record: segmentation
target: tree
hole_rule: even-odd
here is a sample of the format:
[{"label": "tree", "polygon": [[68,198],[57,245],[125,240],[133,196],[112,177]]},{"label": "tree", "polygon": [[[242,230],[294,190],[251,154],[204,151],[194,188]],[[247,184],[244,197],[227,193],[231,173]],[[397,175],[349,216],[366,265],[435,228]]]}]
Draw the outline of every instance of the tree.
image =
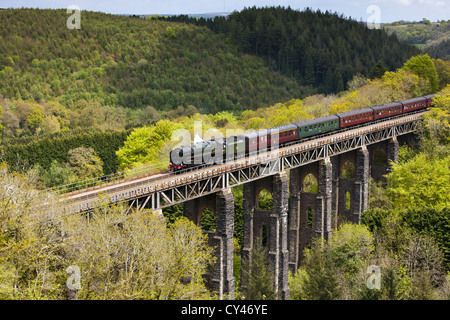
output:
[{"label": "tree", "polygon": [[[208,267],[214,262],[213,251],[201,229],[185,218],[179,219],[172,224],[167,225],[161,217],[148,211],[124,215],[121,207],[104,205],[87,215],[77,214],[67,214],[60,199],[55,199],[51,193],[39,191],[34,188],[37,178],[33,170],[24,175],[10,172],[8,166],[0,165],[0,298],[5,299],[109,299],[210,299],[211,295],[206,288],[203,277]],[[69,266],[78,266],[80,284],[79,288],[69,288],[67,284],[69,279],[66,270]]]},{"label": "tree", "polygon": [[370,79],[379,78],[381,78],[387,70],[387,69],[383,61],[381,60],[379,60],[372,68],[369,75]]},{"label": "tree", "polygon": [[433,93],[437,91],[439,87],[438,75],[434,64],[432,60],[428,54],[423,54],[425,55],[420,55],[412,57],[405,63],[403,68],[411,71],[418,75],[420,78],[428,80],[430,85],[429,93]]},{"label": "tree", "polygon": [[69,263],[80,267],[82,286],[76,293],[77,299],[146,299],[157,300],[180,299],[206,299],[210,297],[202,277],[208,266],[213,263],[212,248],[207,245],[207,236],[202,234],[202,230],[185,218],[179,219],[169,226],[156,215],[149,212],[134,212],[129,215],[123,215],[118,207],[109,208],[103,207],[96,211],[87,219],[73,214],[64,221],[65,227],[73,233],[68,240],[70,259]]},{"label": "tree", "polygon": [[[0,142],[2,138],[2,132],[5,128],[6,127],[2,126],[2,122],[0,122]],[[0,105],[0,119],[3,120],[3,119],[2,115],[3,111],[2,107]]]},{"label": "tree", "polygon": [[68,156],[67,163],[68,167],[76,176],[78,180],[90,179],[92,178],[99,177],[103,175],[103,162],[97,155],[94,149],[90,147],[89,148],[83,147],[77,147],[79,148],[72,149],[68,151]]},{"label": "tree", "polygon": [[[56,213],[61,208],[59,203],[49,193],[37,191],[33,186],[37,183],[37,177],[32,170],[26,174],[11,173],[9,168],[1,163],[0,168],[0,277],[1,284],[0,289],[0,298],[5,299],[17,300],[44,299],[64,299],[65,289],[65,271],[63,262],[65,258],[64,235],[60,227],[60,217]],[[52,210],[41,204],[47,201],[52,203]]]},{"label": "tree", "polygon": [[140,165],[153,163],[154,164],[160,164],[164,161],[168,161],[168,155],[166,154],[166,158],[162,160],[160,158],[159,153],[165,142],[170,141],[172,133],[175,129],[179,127],[178,125],[168,120],[161,120],[153,126],[134,129],[130,134],[125,142],[123,147],[116,152],[118,159],[121,168],[132,167],[136,167]]},{"label": "tree", "polygon": [[342,278],[341,273],[334,260],[331,252],[326,246],[322,246],[321,241],[324,239],[317,239],[305,253],[303,267],[307,274],[304,281],[303,289],[306,300],[336,300],[342,298],[343,292],[340,280]]},{"label": "tree", "polygon": [[366,226],[345,223],[340,225],[338,229],[329,240],[327,244],[335,262],[347,276],[353,277],[364,264],[371,256],[374,250],[374,240],[373,236]]},{"label": "tree", "polygon": [[424,123],[422,132],[421,149],[428,155],[438,158],[442,158],[450,154],[450,85],[447,85],[447,87],[434,97],[433,100],[434,106],[431,111],[424,116]]},{"label": "tree", "polygon": [[311,50],[308,50],[306,54],[305,67],[305,84],[307,85],[314,86],[316,83],[316,79],[314,67],[314,63]]},{"label": "tree", "polygon": [[450,156],[440,159],[430,159],[426,154],[418,154],[417,156],[403,164],[392,163],[392,172],[387,175],[387,192],[394,206],[398,208],[402,207],[411,208],[427,206],[446,206],[450,205],[450,200],[448,196],[450,193]]},{"label": "tree", "polygon": [[[241,292],[246,300],[273,300],[278,298],[274,288],[274,284],[273,273],[267,264],[267,250],[263,247],[254,246],[251,253],[251,262],[247,260],[243,260],[243,277],[242,281],[245,286]],[[259,241],[255,242],[259,244]]]},{"label": "tree", "polygon": [[35,133],[38,127],[40,126],[44,119],[44,116],[42,108],[37,106],[33,106],[30,108],[30,112],[26,120],[26,123],[32,133]]},{"label": "tree", "polygon": [[61,165],[57,160],[53,160],[48,170],[44,170],[38,163],[33,169],[39,174],[41,180],[47,188],[50,188],[60,186],[74,182],[76,178],[73,173],[72,170],[65,165]]}]

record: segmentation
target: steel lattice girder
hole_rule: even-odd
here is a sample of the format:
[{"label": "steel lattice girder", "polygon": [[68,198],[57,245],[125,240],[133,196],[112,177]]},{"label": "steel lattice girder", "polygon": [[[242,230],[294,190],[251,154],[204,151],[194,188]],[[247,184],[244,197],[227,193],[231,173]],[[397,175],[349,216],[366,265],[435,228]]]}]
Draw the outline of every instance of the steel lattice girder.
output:
[{"label": "steel lattice girder", "polygon": [[[207,167],[196,172],[185,178],[175,179],[161,185],[143,186],[120,194],[116,194],[110,197],[110,203],[131,202],[130,207],[135,205],[138,209],[142,209],[147,205],[153,209],[159,209],[217,192],[222,189],[257,180],[284,170],[294,168],[324,159],[328,157],[358,149],[365,145],[373,144],[401,135],[417,131],[419,116],[403,123],[400,119],[389,125],[368,127],[368,131],[362,128],[356,133],[343,133],[332,138],[325,136],[321,141],[313,143],[302,143],[268,153],[256,160],[252,159],[240,159],[231,165],[228,170],[216,170]],[[98,206],[98,198],[75,206],[77,211],[89,211]],[[137,200],[142,199],[142,206]]]}]

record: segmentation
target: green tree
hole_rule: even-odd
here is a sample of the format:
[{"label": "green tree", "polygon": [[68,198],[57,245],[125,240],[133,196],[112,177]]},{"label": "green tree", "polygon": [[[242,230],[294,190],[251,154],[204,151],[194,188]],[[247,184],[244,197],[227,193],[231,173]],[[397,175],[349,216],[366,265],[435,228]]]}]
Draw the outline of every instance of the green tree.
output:
[{"label": "green tree", "polygon": [[273,272],[267,264],[267,248],[255,246],[252,251],[251,262],[247,260],[243,260],[243,284],[245,285],[242,292],[246,300],[273,300],[278,298],[274,288],[274,279]]},{"label": "green tree", "polygon": [[[2,139],[2,132],[5,128],[4,125],[3,127],[0,121],[0,142]],[[0,119],[3,120],[2,115],[3,111],[1,105],[0,107]]]},{"label": "green tree", "polygon": [[74,174],[73,174],[72,170],[65,165],[61,165],[57,160],[53,160],[48,170],[44,170],[40,165],[36,165],[34,168],[39,174],[41,180],[47,188],[55,187],[67,184],[74,182],[75,178]]},{"label": "green tree", "polygon": [[37,106],[32,106],[30,110],[30,112],[27,118],[26,123],[29,128],[31,132],[35,133],[38,127],[40,126],[44,119],[43,109]]},{"label": "green tree", "polygon": [[434,106],[428,114],[424,115],[424,122],[422,133],[423,137],[421,141],[421,149],[428,155],[438,158],[442,158],[450,154],[450,85],[446,85],[448,86],[433,98]]},{"label": "green tree", "polygon": [[383,61],[381,60],[379,60],[372,68],[370,71],[369,77],[372,79],[377,78],[381,78],[387,70],[387,69]]},{"label": "green tree", "polygon": [[398,208],[404,207],[409,208],[413,208],[427,206],[450,206],[450,200],[448,196],[450,193],[450,156],[440,159],[430,159],[426,154],[418,154],[417,156],[403,164],[392,163],[392,172],[387,175],[387,192],[394,206]]},{"label": "green tree", "polygon": [[366,226],[345,223],[339,226],[338,230],[334,233],[332,238],[326,243],[332,255],[335,262],[347,276],[353,277],[362,267],[371,256],[375,248],[374,245],[374,239],[372,234]]},{"label": "green tree", "polygon": [[153,125],[155,126],[137,128],[132,131],[125,142],[123,147],[116,152],[118,158],[119,164],[121,168],[132,167],[136,167],[145,164],[159,164],[162,162],[160,158],[160,151],[166,142],[170,141],[172,133],[175,129],[179,127],[177,124],[168,120],[162,120]]},{"label": "green tree", "polygon": [[343,294],[343,290],[341,284],[342,274],[333,258],[332,252],[320,242],[324,239],[318,239],[312,243],[311,249],[310,249],[305,252],[303,267],[307,274],[304,280],[303,291],[306,299],[311,300],[336,300],[342,298]]},{"label": "green tree", "polygon": [[405,63],[403,68],[411,71],[419,76],[420,78],[428,80],[430,84],[430,88],[428,93],[433,93],[437,91],[439,87],[439,83],[438,76],[435,66],[432,60],[428,54],[420,55],[411,58]]},{"label": "green tree", "polygon": [[[208,267],[214,262],[213,251],[201,229],[185,218],[179,219],[169,226],[159,216],[148,211],[124,215],[121,207],[102,206],[88,215],[67,215],[59,198],[55,200],[51,194],[35,190],[36,176],[34,170],[25,175],[10,172],[8,166],[0,165],[0,280],[0,298],[5,299],[109,299],[210,299],[211,295],[206,288],[203,277]],[[68,275],[65,270],[69,266],[77,266],[80,270],[81,287],[77,290],[70,290],[67,286]]]},{"label": "green tree", "polygon": [[[55,299],[65,299],[65,282],[66,276],[63,264],[65,251],[63,241],[64,234],[60,227],[60,216],[54,213],[60,209],[60,203],[44,192],[39,192],[32,187],[36,184],[36,175],[32,170],[26,174],[11,173],[9,168],[1,163],[0,168],[0,275],[1,282],[0,289],[0,298],[14,300]],[[42,205],[43,201],[53,202],[52,211]]]},{"label": "green tree", "polygon": [[120,208],[105,208],[95,211],[88,221],[77,216],[68,217],[65,223],[66,228],[73,231],[69,244],[69,249],[72,255],[70,263],[80,267],[83,284],[75,296],[80,299],[150,299],[154,300],[181,299],[202,299],[209,298],[202,276],[213,261],[212,250],[207,244],[207,239],[200,229],[185,218],[179,219],[167,228],[164,222],[157,216],[148,212],[134,212],[130,215],[123,215]]},{"label": "green tree", "polygon": [[68,154],[67,163],[68,167],[76,176],[78,180],[90,179],[92,178],[99,177],[103,175],[103,162],[98,156],[93,148],[80,147],[73,149],[69,150]]}]

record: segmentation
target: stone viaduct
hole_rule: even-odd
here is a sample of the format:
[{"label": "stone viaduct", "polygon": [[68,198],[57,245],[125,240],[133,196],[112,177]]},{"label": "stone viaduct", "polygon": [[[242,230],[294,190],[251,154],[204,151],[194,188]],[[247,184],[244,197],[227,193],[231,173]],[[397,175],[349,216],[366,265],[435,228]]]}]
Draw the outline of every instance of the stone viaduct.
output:
[{"label": "stone viaduct", "polygon": [[[278,150],[275,156],[252,162],[247,160],[240,166],[233,164],[218,168],[201,170],[176,177],[171,176],[150,182],[144,179],[104,188],[110,195],[110,202],[126,201],[138,209],[147,208],[157,210],[182,202],[184,215],[200,226],[203,211],[207,208],[215,213],[216,227],[214,232],[209,232],[209,241],[215,248],[216,262],[207,276],[208,287],[220,297],[234,299],[235,281],[233,274],[233,236],[235,225],[234,209],[235,205],[231,188],[243,184],[243,245],[241,251],[241,259],[250,261],[254,246],[264,246],[267,250],[267,260],[274,277],[274,286],[282,299],[289,299],[288,272],[297,270],[302,259],[305,247],[316,237],[330,238],[337,225],[344,221],[359,223],[361,213],[368,208],[369,177],[383,181],[383,175],[389,172],[389,162],[398,160],[399,143],[414,143],[414,134],[422,114],[387,121],[355,130],[322,137],[316,142],[307,142]],[[70,197],[80,211],[88,210],[94,206],[94,197],[101,191],[81,192]],[[259,207],[258,200],[263,189],[272,195],[272,210],[264,210]],[[245,280],[241,269],[241,285],[245,287]]]},{"label": "stone viaduct", "polygon": [[[288,270],[295,272],[298,268],[305,248],[316,237],[331,238],[333,229],[342,221],[359,223],[361,213],[368,208],[369,180],[371,176],[376,180],[383,180],[383,175],[389,172],[389,161],[398,161],[399,140],[395,137],[368,147],[364,146],[356,150],[330,157],[288,171],[286,170],[243,185],[244,241],[241,254],[242,260],[251,258],[251,252],[255,245],[267,247],[267,259],[274,276],[275,286],[280,292],[282,299],[289,299]],[[216,255],[219,261],[210,273],[210,288],[233,299],[234,291],[233,262],[234,202],[232,191],[228,188],[217,193],[189,201],[184,203],[184,215],[200,226],[202,212],[207,208],[213,210],[216,215],[216,231],[210,234],[210,242],[217,247]],[[258,198],[262,189],[272,194],[272,210],[263,210],[258,207]],[[309,175],[315,183],[316,190],[305,190],[305,180]],[[267,238],[266,243],[262,243],[262,238]],[[342,168],[347,167],[347,172]]]}]

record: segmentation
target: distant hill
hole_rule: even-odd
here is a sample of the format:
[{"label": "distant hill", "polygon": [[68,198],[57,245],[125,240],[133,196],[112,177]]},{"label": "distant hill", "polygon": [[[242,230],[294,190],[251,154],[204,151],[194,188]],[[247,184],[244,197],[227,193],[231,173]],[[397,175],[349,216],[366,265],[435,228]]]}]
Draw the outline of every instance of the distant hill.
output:
[{"label": "distant hill", "polygon": [[399,21],[388,24],[384,24],[383,27],[389,34],[394,34],[402,41],[407,43],[416,45],[417,47],[430,54],[434,58],[439,58],[445,60],[450,60],[449,45],[450,47],[450,20],[446,21],[434,22],[425,19],[420,22],[413,22]]}]

